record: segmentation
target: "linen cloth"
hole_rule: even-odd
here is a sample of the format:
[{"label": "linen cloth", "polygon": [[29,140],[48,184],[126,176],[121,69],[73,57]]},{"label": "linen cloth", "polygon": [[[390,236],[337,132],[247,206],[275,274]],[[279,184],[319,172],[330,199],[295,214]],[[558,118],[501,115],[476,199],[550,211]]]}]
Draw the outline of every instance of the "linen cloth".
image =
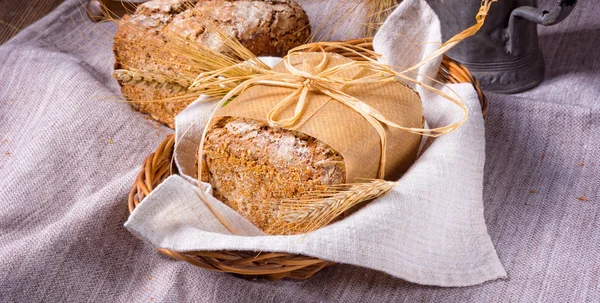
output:
[{"label": "linen cloth", "polygon": [[[430,138],[426,149],[390,193],[377,199],[344,220],[305,235],[283,236],[268,236],[254,228],[248,221],[209,195],[206,200],[242,234],[234,235],[225,228],[201,199],[197,185],[186,182],[181,176],[171,176],[154,190],[134,211],[125,225],[128,230],[155,246],[181,252],[204,250],[239,250],[285,252],[312,256],[327,260],[377,269],[416,283],[443,286],[467,286],[506,276],[488,235],[483,217],[482,187],[485,155],[483,119],[477,95],[471,84],[461,84],[439,89],[452,96],[451,88],[458,93],[470,109],[470,116],[467,122],[454,132],[439,138]],[[396,51],[405,39],[397,33],[409,32],[415,36],[441,40],[439,21],[431,8],[422,0],[407,0],[400,5],[383,25],[373,42],[375,50],[394,66],[409,67],[419,62],[434,49],[424,51],[433,44],[405,46],[402,54]],[[196,167],[196,152],[213,103],[199,101],[176,118],[177,145],[175,156],[181,172],[193,178]],[[426,120],[433,127],[441,127],[461,120],[463,112],[450,101],[420,87]],[[435,78],[440,59],[417,71],[422,75]]]},{"label": "linen cloth", "polygon": [[[545,82],[533,90],[513,95],[487,93],[490,103],[486,124],[486,163],[484,171],[484,213],[491,238],[509,274],[508,278],[466,288],[442,288],[412,284],[376,271],[348,265],[338,265],[324,270],[307,281],[255,281],[203,270],[166,258],[131,235],[122,225],[128,216],[125,204],[128,191],[143,160],[169,131],[129,109],[128,105],[94,97],[118,94],[118,88],[111,78],[111,26],[99,27],[82,20],[75,8],[78,1],[66,2],[55,11],[0,47],[0,248],[0,301],[5,302],[119,302],[132,301],[187,302],[341,302],[438,301],[502,302],[597,302],[600,297],[600,209],[598,192],[600,188],[600,110],[598,104],[600,76],[600,9],[591,1],[580,1],[571,15],[559,25],[540,28],[540,42],[547,65]],[[556,1],[542,0],[540,6],[550,7]]]}]

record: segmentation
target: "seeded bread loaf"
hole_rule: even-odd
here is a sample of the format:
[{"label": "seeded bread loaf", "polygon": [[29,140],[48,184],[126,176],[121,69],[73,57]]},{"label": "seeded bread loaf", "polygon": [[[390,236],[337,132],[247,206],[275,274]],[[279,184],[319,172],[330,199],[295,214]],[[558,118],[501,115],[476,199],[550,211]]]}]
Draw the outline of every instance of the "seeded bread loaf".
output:
[{"label": "seeded bread loaf", "polygon": [[[140,5],[134,14],[123,16],[114,40],[115,69],[125,68],[135,70],[157,71],[165,75],[181,74],[192,79],[201,72],[194,69],[189,60],[161,47],[175,39],[173,33],[195,41],[217,51],[222,51],[220,46],[205,31],[200,18],[204,16],[211,20],[227,35],[234,37],[257,56],[283,56],[292,48],[306,42],[310,35],[310,27],[307,15],[294,0],[153,0]],[[174,127],[174,117],[193,100],[189,99],[179,99],[175,102],[147,102],[183,96],[182,87],[176,84],[159,88],[144,82],[121,82],[122,92],[134,108],[142,112],[150,114],[154,119],[171,127]]]},{"label": "seeded bread loaf", "polygon": [[226,117],[220,120],[208,131],[203,150],[203,179],[211,184],[215,191],[215,196],[248,219],[255,225],[264,230],[272,223],[275,205],[269,203],[296,196],[298,192],[310,190],[320,185],[329,185],[345,183],[346,173],[343,157],[326,143],[299,132],[269,126],[265,123],[250,119]]}]

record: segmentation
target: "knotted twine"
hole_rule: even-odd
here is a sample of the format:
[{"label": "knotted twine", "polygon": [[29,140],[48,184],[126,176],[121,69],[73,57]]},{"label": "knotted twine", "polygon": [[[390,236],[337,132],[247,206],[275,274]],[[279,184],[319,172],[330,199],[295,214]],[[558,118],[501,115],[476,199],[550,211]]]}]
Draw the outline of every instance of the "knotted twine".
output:
[{"label": "knotted twine", "polygon": [[[326,69],[328,57],[323,49],[324,46],[335,46],[354,53],[365,58],[364,52],[370,52],[349,44],[336,42],[328,43],[307,44],[294,49],[283,59],[283,63],[289,73],[266,70],[257,71],[259,75],[245,81],[234,88],[219,101],[213,114],[209,119],[209,124],[216,111],[228,101],[252,86],[259,85],[294,89],[294,91],[277,103],[267,114],[266,120],[270,127],[292,128],[301,117],[310,99],[309,91],[318,92],[328,96],[331,100],[339,102],[361,115],[378,134],[381,149],[377,178],[382,179],[385,173],[387,138],[385,126],[402,130],[414,134],[436,137],[453,131],[466,121],[468,114],[468,110],[462,101],[455,101],[463,109],[463,116],[461,120],[446,126],[431,129],[408,127],[401,126],[387,118],[384,114],[366,103],[342,91],[342,87],[352,85],[361,85],[397,81],[398,73],[394,72],[389,66],[371,59],[364,61],[352,61],[331,67]],[[293,59],[305,53],[303,50],[316,47],[321,50],[322,60],[315,66],[309,66],[302,57],[302,69],[295,67],[292,63]],[[278,114],[286,107],[295,103],[295,108],[292,116],[283,118],[277,118]],[[346,70],[357,69],[368,73],[361,72],[356,78],[349,78],[341,76]],[[201,151],[209,127],[205,127],[200,147]],[[198,175],[202,176],[201,167]],[[252,66],[251,68],[260,69],[262,68]]]}]

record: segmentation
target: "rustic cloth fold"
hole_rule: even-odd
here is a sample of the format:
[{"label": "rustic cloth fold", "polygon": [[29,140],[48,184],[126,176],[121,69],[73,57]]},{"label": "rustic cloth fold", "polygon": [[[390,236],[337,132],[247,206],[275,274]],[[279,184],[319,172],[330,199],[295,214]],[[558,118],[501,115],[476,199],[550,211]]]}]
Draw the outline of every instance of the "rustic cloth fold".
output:
[{"label": "rustic cloth fold", "polygon": [[[482,187],[485,156],[484,128],[480,105],[476,92],[469,83],[451,86],[463,99],[471,112],[468,121],[455,131],[439,138],[430,138],[425,150],[390,193],[372,202],[348,218],[305,235],[287,236],[267,236],[253,229],[242,235],[233,235],[225,229],[200,197],[196,186],[177,176],[172,176],[152,192],[134,211],[125,225],[127,229],[156,247],[165,248],[181,252],[203,250],[239,250],[285,252],[314,256],[322,259],[376,269],[415,283],[443,286],[467,286],[506,276],[488,235],[483,215]],[[416,36],[432,37],[440,41],[439,21],[429,6],[422,1],[406,1],[388,19],[374,39],[374,49],[399,68],[415,64],[424,58],[418,54],[428,54],[419,46],[404,46],[399,53],[397,40],[404,39],[395,33],[409,30]],[[195,167],[195,154],[206,120],[198,120],[198,116],[208,118],[207,110],[210,105],[198,102],[187,109],[176,119],[177,142],[183,144],[175,150],[179,170],[192,177]],[[461,119],[462,111],[448,100],[423,89],[421,94],[424,107],[431,114],[424,116],[431,128],[448,125]],[[242,227],[250,225],[245,219],[211,196],[206,202],[219,209],[220,214],[235,226]],[[438,59],[436,65],[424,67],[419,73],[433,78],[439,67]],[[449,88],[439,88],[451,96]]]},{"label": "rustic cloth fold", "polygon": [[[539,28],[540,42],[547,66],[545,83],[529,91],[513,95],[487,94],[490,105],[485,125],[486,151],[483,188],[484,214],[490,236],[509,277],[466,288],[442,288],[418,285],[366,268],[341,264],[325,269],[306,281],[281,280],[276,282],[242,279],[232,275],[207,271],[163,256],[151,246],[137,239],[122,226],[129,216],[126,205],[127,194],[144,160],[170,131],[119,102],[112,102],[120,92],[112,77],[112,38],[115,28],[109,24],[94,24],[82,18],[76,8],[80,0],[67,0],[59,8],[0,47],[0,302],[374,302],[597,302],[600,297],[600,195],[600,106],[598,102],[600,75],[600,7],[592,1],[580,1],[570,16],[559,25]],[[540,6],[550,8],[556,0],[540,0]],[[330,0],[306,0],[310,1],[335,2]],[[315,14],[308,11],[313,23]],[[422,41],[410,36],[412,42]]]}]

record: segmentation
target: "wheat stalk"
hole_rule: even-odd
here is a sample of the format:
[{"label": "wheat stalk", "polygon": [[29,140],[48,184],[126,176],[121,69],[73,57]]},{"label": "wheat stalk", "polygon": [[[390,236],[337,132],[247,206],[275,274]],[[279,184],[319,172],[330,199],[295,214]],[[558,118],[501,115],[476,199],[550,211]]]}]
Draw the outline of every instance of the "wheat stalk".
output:
[{"label": "wheat stalk", "polygon": [[367,182],[348,184],[343,184],[326,186],[299,194],[297,198],[286,199],[275,202],[271,202],[276,208],[274,215],[275,218],[272,224],[267,229],[267,233],[274,234],[291,233],[291,234],[311,232],[327,225],[355,206],[366,201],[372,200],[385,194],[398,183],[379,179],[375,179]]},{"label": "wheat stalk", "polygon": [[170,77],[155,71],[153,72],[142,70],[136,70],[118,69],[113,72],[113,77],[123,83],[130,84],[137,84],[142,83],[157,88],[166,88],[171,89],[177,92],[188,89],[193,80],[183,75],[179,75],[175,77]]},{"label": "wheat stalk", "polygon": [[393,10],[402,0],[366,0],[367,13],[364,27],[365,35],[368,36],[374,36],[377,31],[389,15]]},{"label": "wheat stalk", "polygon": [[[163,32],[164,38],[168,40],[167,44],[154,45],[151,39],[142,42],[144,47],[159,49],[171,54],[172,58],[168,60],[156,59],[157,61],[171,65],[177,69],[200,71],[199,76],[191,77],[182,73],[178,73],[168,76],[159,71],[150,69],[140,70],[126,67],[115,71],[112,76],[123,83],[143,83],[154,87],[169,88],[178,92],[183,91],[185,95],[178,97],[193,100],[202,95],[221,97],[239,84],[247,79],[270,69],[236,39],[225,34],[212,22],[197,10],[192,8],[198,20],[202,20],[204,24],[205,34],[210,36],[215,45],[219,45],[219,49],[214,49],[183,36],[179,32],[169,31]],[[139,30],[134,26],[128,24],[121,24],[121,26],[130,27],[130,31]],[[172,97],[161,100],[154,100],[154,102],[173,102]],[[210,85],[217,80],[218,84]],[[191,3],[186,6],[194,5]]]}]

